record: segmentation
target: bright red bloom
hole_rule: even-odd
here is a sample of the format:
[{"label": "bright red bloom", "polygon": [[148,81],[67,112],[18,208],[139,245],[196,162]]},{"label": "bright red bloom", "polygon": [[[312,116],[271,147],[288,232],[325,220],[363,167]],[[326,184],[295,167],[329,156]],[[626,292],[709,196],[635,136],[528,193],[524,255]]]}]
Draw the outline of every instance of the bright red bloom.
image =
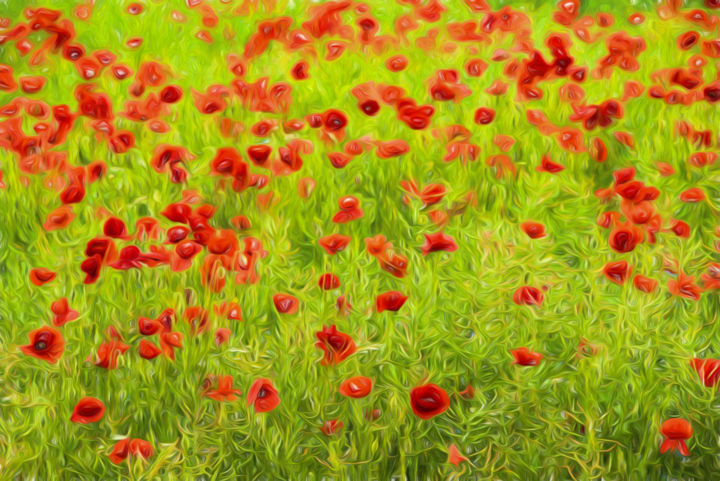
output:
[{"label": "bright red bloom", "polygon": [[325,422],[320,428],[321,432],[327,436],[331,436],[337,433],[343,426],[343,422],[338,420],[331,420]]},{"label": "bright red bloom", "polygon": [[65,347],[65,341],[61,333],[56,329],[49,327],[44,327],[31,331],[28,336],[30,341],[29,345],[21,346],[20,349],[24,354],[44,360],[51,364],[55,364],[63,354]]},{"label": "bright red bloom", "polygon": [[603,272],[606,278],[615,283],[621,286],[628,278],[632,271],[632,267],[624,260],[613,262],[608,262],[603,269]]},{"label": "bright red bloom", "polygon": [[68,302],[66,298],[62,298],[51,304],[51,310],[54,314],[53,319],[53,324],[58,327],[62,326],[66,323],[74,320],[79,317],[79,313],[76,311],[69,308]]},{"label": "bright red bloom", "polygon": [[336,289],[340,287],[340,280],[335,274],[331,273],[325,273],[320,276],[318,283],[321,289],[325,290],[329,290]]},{"label": "bright red bloom", "polygon": [[427,384],[413,388],[410,393],[410,401],[413,412],[421,419],[429,419],[446,411],[449,406],[449,397],[446,391],[434,384]]},{"label": "bright red bloom", "polygon": [[327,327],[323,326],[323,330],[316,333],[318,340],[314,345],[324,351],[324,356],[321,365],[334,365],[339,363],[349,356],[356,352],[357,348],[352,338],[347,334],[337,331],[336,326]]},{"label": "bright red bloom", "polygon": [[555,174],[561,172],[566,168],[564,166],[551,160],[550,159],[549,154],[545,154],[542,158],[541,165],[536,168],[537,171],[542,172],[547,172],[551,174]]},{"label": "bright red bloom", "polygon": [[450,236],[441,232],[433,234],[425,234],[426,241],[425,242],[421,249],[424,256],[432,252],[441,251],[453,252],[456,251],[458,247],[454,239]]},{"label": "bright red bloom", "polygon": [[35,268],[30,271],[30,280],[33,284],[37,286],[41,286],[55,279],[56,273],[45,268]]},{"label": "bright red bloom", "polygon": [[70,420],[75,423],[87,424],[99,421],[103,416],[105,412],[105,406],[101,401],[93,397],[85,397],[80,400],[75,407]]},{"label": "bright red bloom", "polygon": [[258,378],[253,384],[248,392],[247,403],[248,406],[253,405],[256,412],[268,412],[273,410],[279,405],[280,401],[277,390],[275,389],[271,380],[263,378]]},{"label": "bright red bloom", "polygon": [[535,366],[539,364],[543,357],[543,355],[539,353],[532,351],[525,347],[522,347],[517,349],[510,351],[514,359],[513,364],[517,364],[523,366]]},{"label": "bright red bloom", "polygon": [[404,304],[408,298],[399,291],[389,291],[378,295],[376,302],[376,307],[378,314],[386,310],[391,311],[398,311]]},{"label": "bright red bloom", "polygon": [[231,333],[230,329],[226,328],[218,328],[215,333],[215,342],[218,347],[226,342],[227,342],[231,334]]},{"label": "bright red bloom", "polygon": [[702,288],[695,284],[693,276],[688,276],[681,272],[677,275],[677,279],[668,281],[668,288],[671,294],[689,299],[695,301],[699,300],[702,292]]},{"label": "bright red bloom", "polygon": [[111,340],[100,345],[96,354],[96,358],[95,365],[108,369],[115,369],[117,366],[118,357],[123,354],[131,347],[118,340]]},{"label": "bright red bloom", "polygon": [[451,444],[449,448],[448,457],[448,462],[456,466],[464,461],[468,461],[468,459],[460,454],[455,444]]},{"label": "bright red bloom", "polygon": [[687,420],[679,418],[672,418],[663,422],[661,426],[660,431],[664,438],[659,451],[663,453],[676,450],[681,454],[686,457],[690,455],[687,445],[685,441],[691,437],[693,433],[693,428]]},{"label": "bright red bloom", "polygon": [[144,459],[148,459],[153,455],[154,451],[150,443],[144,440],[140,439],[134,439],[130,441],[129,447],[129,451],[131,455]]},{"label": "bright red bloom", "polygon": [[525,221],[520,226],[523,231],[526,235],[532,239],[536,239],[546,237],[545,226],[540,223],[532,221]]},{"label": "bright red bloom", "polygon": [[643,236],[642,230],[634,226],[627,224],[618,224],[611,233],[609,239],[610,247],[617,252],[622,253],[630,252],[635,249],[636,245],[641,242],[642,242]]},{"label": "bright red bloom", "polygon": [[635,288],[643,292],[647,293],[651,293],[655,291],[659,285],[657,280],[640,275],[636,275],[633,280],[633,284]]},{"label": "bright red bloom", "polygon": [[714,359],[707,359],[693,358],[691,361],[691,367],[696,371],[706,387],[716,387],[720,382],[720,360]]},{"label": "bright red bloom", "polygon": [[332,255],[342,251],[347,247],[352,238],[341,234],[331,234],[331,235],[320,238],[319,241],[320,246],[329,254]]},{"label": "bright red bloom", "polygon": [[166,356],[172,360],[175,360],[175,354],[174,349],[177,348],[182,349],[183,334],[177,332],[162,332],[160,335],[160,342],[163,352]]},{"label": "bright red bloom", "polygon": [[64,206],[59,207],[48,214],[46,220],[43,224],[43,228],[47,231],[51,231],[65,228],[74,220],[75,216],[72,210],[72,206],[62,205]]},{"label": "bright red bloom", "polygon": [[534,287],[528,286],[522,286],[516,290],[513,296],[513,301],[518,305],[533,305],[540,306],[544,300],[544,296],[541,290]]},{"label": "bright red bloom", "polygon": [[218,381],[218,385],[215,390],[206,392],[205,396],[209,397],[217,401],[233,401],[238,397],[235,395],[240,395],[243,393],[238,389],[233,389],[233,378],[229,375],[221,377]]},{"label": "bright red bloom", "polygon": [[273,302],[277,311],[284,314],[293,314],[297,312],[298,306],[298,301],[295,297],[288,294],[277,294],[273,296]]},{"label": "bright red bloom", "polygon": [[117,442],[114,446],[112,451],[109,457],[111,461],[115,464],[119,464],[123,461],[129,456],[130,452],[130,439],[126,438]]},{"label": "bright red bloom", "polygon": [[143,358],[149,360],[153,359],[162,353],[161,349],[157,347],[154,343],[153,343],[144,339],[140,341],[139,348],[139,355]]},{"label": "bright red bloom", "polygon": [[347,397],[356,398],[362,398],[367,396],[371,392],[373,383],[370,378],[363,376],[354,376],[343,381],[339,388],[340,394]]}]

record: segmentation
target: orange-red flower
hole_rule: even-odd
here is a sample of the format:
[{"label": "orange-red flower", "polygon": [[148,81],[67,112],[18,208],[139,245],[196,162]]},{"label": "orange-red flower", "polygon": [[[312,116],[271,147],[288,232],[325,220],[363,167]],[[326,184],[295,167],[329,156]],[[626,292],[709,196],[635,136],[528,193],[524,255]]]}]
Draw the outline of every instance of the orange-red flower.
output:
[{"label": "orange-red flower", "polygon": [[56,363],[63,353],[65,348],[65,340],[59,331],[51,327],[44,327],[31,331],[28,336],[30,341],[29,345],[21,346],[20,349],[23,353],[46,361],[51,364]]},{"label": "orange-red flower", "polygon": [[525,347],[523,347],[510,351],[514,359],[513,364],[524,366],[535,366],[539,364],[543,357],[543,355],[539,353],[532,351]]},{"label": "orange-red flower", "polygon": [[87,424],[99,421],[103,416],[105,412],[105,406],[101,401],[93,397],[85,397],[80,400],[75,407],[70,420],[75,423]]},{"label": "orange-red flower", "polygon": [[714,359],[709,359],[693,358],[691,361],[691,366],[698,374],[706,387],[716,387],[720,382],[720,360]]},{"label": "orange-red flower", "polygon": [[695,284],[693,276],[688,276],[681,272],[677,275],[677,279],[668,281],[668,289],[673,295],[683,297],[695,301],[699,300],[702,292],[702,288]]},{"label": "orange-red flower", "polygon": [[30,280],[33,284],[37,286],[41,286],[55,279],[56,273],[45,268],[35,268],[30,271]]},{"label": "orange-red flower", "polygon": [[235,395],[240,395],[243,393],[238,389],[233,389],[233,378],[229,375],[221,377],[218,381],[218,385],[216,389],[205,393],[205,396],[209,397],[217,401],[233,401],[238,397]]},{"label": "orange-red flower", "polygon": [[342,251],[347,247],[352,238],[341,234],[331,234],[331,235],[320,238],[319,241],[320,246],[329,254],[332,255]]},{"label": "orange-red flower", "polygon": [[628,278],[632,271],[632,267],[624,260],[620,260],[622,261],[608,262],[603,269],[604,276],[615,284],[622,285]]},{"label": "orange-red flower", "polygon": [[458,247],[454,239],[450,236],[441,232],[433,234],[425,234],[426,241],[425,242],[421,249],[424,256],[432,252],[442,251],[451,252],[456,251]]},{"label": "orange-red flower", "polygon": [[660,431],[664,438],[659,451],[663,453],[676,450],[681,454],[686,457],[690,455],[686,442],[693,434],[693,428],[687,420],[680,418],[672,418],[663,422],[661,426]]},{"label": "orange-red flower", "polygon": [[343,422],[338,420],[330,420],[325,422],[320,428],[321,432],[327,436],[331,436],[337,433],[343,426]]},{"label": "orange-red flower", "polygon": [[516,290],[513,296],[513,300],[515,304],[522,305],[533,305],[540,306],[544,300],[544,296],[541,290],[537,288],[530,286],[522,286]]},{"label": "orange-red flower", "polygon": [[386,310],[391,311],[398,311],[404,304],[408,298],[399,291],[389,291],[379,295],[376,300],[376,307],[378,314]]},{"label": "orange-red flower", "polygon": [[67,299],[63,297],[57,301],[53,302],[51,305],[51,310],[53,313],[53,324],[58,327],[62,326],[66,323],[74,320],[78,318],[79,314],[77,311],[70,309],[68,303]]},{"label": "orange-red flower", "polygon": [[95,365],[108,369],[114,369],[117,367],[117,363],[119,356],[125,353],[130,347],[119,340],[111,340],[100,345],[97,351]]},{"label": "orange-red flower", "polygon": [[410,401],[413,412],[421,419],[429,419],[444,412],[449,406],[449,397],[446,391],[433,383],[419,386],[412,389],[410,395]]},{"label": "orange-red flower", "polygon": [[362,398],[367,396],[371,392],[373,383],[370,378],[363,376],[356,376],[347,379],[341,383],[339,390],[340,394],[347,397],[356,398]]},{"label": "orange-red flower", "polygon": [[334,365],[339,363],[349,356],[356,352],[356,346],[352,338],[347,334],[337,331],[336,325],[328,327],[323,326],[323,330],[316,333],[318,340],[314,346],[324,351],[324,357],[321,363],[324,365]]},{"label": "orange-red flower", "polygon": [[154,343],[153,343],[144,339],[140,341],[139,348],[139,355],[143,358],[149,360],[153,359],[162,353],[161,349],[157,347]]},{"label": "orange-red flower", "polygon": [[462,462],[468,460],[467,458],[461,455],[458,449],[455,444],[451,444],[449,448],[448,455],[448,462],[456,466]]},{"label": "orange-red flower", "polygon": [[275,294],[273,297],[273,302],[276,309],[279,313],[292,314],[296,313],[298,308],[298,301],[295,297],[288,294],[284,294]]},{"label": "orange-red flower", "polygon": [[248,392],[247,403],[248,406],[253,405],[256,412],[268,412],[273,410],[279,405],[280,401],[277,390],[275,388],[271,380],[263,378],[258,378],[253,384]]}]

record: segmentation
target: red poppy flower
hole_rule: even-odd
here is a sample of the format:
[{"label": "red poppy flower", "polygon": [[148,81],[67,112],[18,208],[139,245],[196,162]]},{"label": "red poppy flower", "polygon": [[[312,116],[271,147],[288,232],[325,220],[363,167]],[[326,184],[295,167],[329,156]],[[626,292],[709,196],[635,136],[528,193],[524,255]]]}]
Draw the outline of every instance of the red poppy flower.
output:
[{"label": "red poppy flower", "polygon": [[335,274],[329,273],[325,273],[320,276],[318,283],[319,287],[324,290],[331,290],[339,288],[340,284],[340,280]]},{"label": "red poppy flower", "polygon": [[47,231],[51,231],[65,228],[74,220],[75,216],[72,210],[72,206],[64,205],[49,213],[46,220],[43,224],[43,228]]},{"label": "red poppy flower", "polygon": [[130,452],[130,439],[126,438],[117,442],[114,446],[112,451],[109,457],[111,461],[115,464],[119,464],[123,461],[129,456]]},{"label": "red poppy flower", "polygon": [[63,354],[65,347],[65,340],[59,331],[50,327],[44,327],[31,331],[28,336],[30,343],[19,348],[24,354],[44,360],[51,364],[55,364]]},{"label": "red poppy flower", "polygon": [[298,306],[298,301],[295,297],[288,294],[277,294],[273,296],[273,302],[277,311],[284,314],[293,314],[297,312]]},{"label": "red poppy flower", "polygon": [[68,302],[66,298],[62,298],[51,304],[51,310],[54,315],[53,320],[53,324],[58,327],[62,326],[66,323],[75,320],[80,316],[78,312],[69,308]]},{"label": "red poppy flower", "polygon": [[532,351],[525,347],[523,347],[510,351],[514,359],[513,364],[524,366],[535,366],[539,364],[543,357],[543,355],[539,353]]},{"label": "red poppy flower", "polygon": [[268,412],[273,410],[279,405],[280,401],[277,390],[275,389],[271,380],[263,378],[258,378],[252,385],[248,392],[247,403],[248,406],[253,405],[256,412]]},{"label": "red poppy flower", "polygon": [[332,218],[332,222],[337,223],[346,223],[360,218],[364,215],[363,211],[359,206],[359,200],[353,196],[344,196],[339,201],[340,211]]},{"label": "red poppy flower", "polygon": [[154,343],[153,343],[144,339],[140,341],[139,348],[139,355],[143,358],[149,360],[153,359],[162,353],[161,349],[157,347]]},{"label": "red poppy flower", "polygon": [[96,254],[84,260],[81,264],[81,269],[86,275],[86,276],[83,282],[86,284],[90,284],[96,282],[99,276],[100,271],[102,264],[102,257]]},{"label": "red poppy flower", "polygon": [[205,396],[209,397],[217,401],[233,401],[238,397],[235,395],[240,395],[243,393],[238,389],[233,389],[233,378],[229,375],[219,378],[217,389],[205,393]]},{"label": "red poppy flower", "polygon": [[227,342],[231,334],[231,333],[230,329],[224,328],[218,328],[215,332],[215,342],[218,347],[226,342]]},{"label": "red poppy flower", "polygon": [[608,262],[603,269],[603,272],[606,278],[615,283],[621,286],[625,282],[630,275],[632,271],[632,267],[624,260],[620,261]]},{"label": "red poppy flower", "polygon": [[125,223],[120,219],[116,217],[110,217],[105,223],[103,229],[105,235],[112,238],[128,239],[130,237],[126,234],[128,233]]},{"label": "red poppy flower", "polygon": [[542,156],[541,165],[536,168],[537,171],[542,172],[547,172],[553,174],[559,173],[565,169],[564,165],[551,161],[548,153]]},{"label": "red poppy flower", "polygon": [[470,399],[474,398],[475,394],[475,390],[472,385],[468,384],[464,390],[458,392],[458,394],[462,397],[466,399]]},{"label": "red poppy flower", "polygon": [[101,401],[93,397],[85,397],[80,400],[75,407],[70,420],[75,423],[87,424],[99,421],[103,416],[105,412],[105,406]]},{"label": "red poppy flower", "polygon": [[446,411],[449,406],[449,397],[445,390],[434,384],[427,384],[413,388],[410,393],[410,401],[413,412],[421,419],[429,419]]},{"label": "red poppy flower", "polygon": [[492,108],[480,107],[475,112],[474,118],[474,122],[479,125],[487,125],[493,122],[495,117],[496,113]]},{"label": "red poppy flower", "polygon": [[327,436],[331,436],[337,433],[343,426],[343,422],[338,420],[331,420],[327,421],[319,428],[322,433]]},{"label": "red poppy flower", "polygon": [[331,234],[333,235],[326,236],[319,239],[319,244],[328,254],[333,255],[344,250],[352,239],[350,236],[346,236],[341,234]]},{"label": "red poppy flower", "polygon": [[118,357],[123,354],[131,347],[118,340],[111,340],[113,341],[106,342],[100,345],[96,354],[96,358],[95,365],[108,369],[115,369],[117,366]]},{"label": "red poppy flower", "polygon": [[357,348],[352,338],[347,334],[337,331],[336,326],[327,327],[323,326],[323,330],[316,333],[318,340],[314,345],[324,351],[324,356],[321,365],[334,365],[339,363],[349,356],[356,352]]},{"label": "red poppy flower", "polygon": [[526,235],[532,239],[536,239],[546,237],[545,227],[543,224],[532,221],[525,221],[520,226],[523,231]]},{"label": "red poppy flower", "polygon": [[657,280],[640,275],[636,275],[633,280],[633,284],[635,288],[643,292],[647,293],[651,293],[655,291],[659,285]]},{"label": "red poppy flower", "polygon": [[522,286],[516,290],[513,296],[513,301],[518,305],[532,305],[541,306],[544,299],[542,291],[534,287],[528,286]]},{"label": "red poppy flower", "polygon": [[689,299],[695,301],[699,300],[702,292],[702,288],[695,284],[693,276],[688,276],[681,272],[677,275],[677,279],[668,281],[668,288],[671,294]]},{"label": "red poppy flower", "polygon": [[621,253],[625,253],[633,251],[638,243],[642,241],[643,237],[642,230],[628,224],[618,224],[611,233],[609,239],[610,247],[617,252]]},{"label": "red poppy flower", "polygon": [[363,376],[356,376],[347,379],[341,383],[339,390],[340,394],[347,397],[356,398],[362,398],[367,396],[371,392],[373,383],[370,378]]},{"label": "red poppy flower", "polygon": [[455,444],[451,444],[449,448],[448,455],[448,462],[456,466],[462,462],[469,460],[460,454]]},{"label": "red poppy flower", "polygon": [[56,273],[45,268],[35,268],[30,270],[30,280],[33,284],[37,286],[41,286],[55,279]]},{"label": "red poppy flower", "polygon": [[680,199],[682,202],[691,203],[699,202],[705,199],[706,196],[703,190],[699,188],[690,188],[680,194]]},{"label": "red poppy flower", "polygon": [[674,233],[679,237],[684,238],[690,238],[690,228],[688,224],[680,220],[673,220],[671,226],[670,230]]},{"label": "red poppy flower", "polygon": [[160,335],[160,342],[163,352],[166,356],[172,360],[175,360],[175,354],[174,349],[177,348],[182,349],[183,334],[177,332],[162,332]]},{"label": "red poppy flower", "polygon": [[660,431],[664,438],[660,448],[660,453],[671,452],[676,450],[681,454],[686,457],[690,455],[686,442],[693,434],[693,428],[687,420],[679,418],[672,418],[663,422],[661,426]]},{"label": "red poppy flower", "polygon": [[379,295],[376,300],[376,307],[378,314],[386,310],[396,312],[402,307],[408,298],[398,291],[389,291]]},{"label": "red poppy flower", "polygon": [[691,361],[691,366],[698,374],[703,381],[706,387],[716,387],[720,382],[720,360],[712,359],[707,359],[693,358]]},{"label": "red poppy flower", "polygon": [[153,455],[154,451],[150,443],[144,440],[140,439],[134,439],[130,441],[129,447],[129,451],[131,455],[144,459],[148,459]]},{"label": "red poppy flower", "polygon": [[458,247],[454,239],[450,236],[441,232],[433,234],[425,234],[426,241],[425,242],[421,249],[424,256],[432,252],[441,251],[452,252],[456,251]]}]

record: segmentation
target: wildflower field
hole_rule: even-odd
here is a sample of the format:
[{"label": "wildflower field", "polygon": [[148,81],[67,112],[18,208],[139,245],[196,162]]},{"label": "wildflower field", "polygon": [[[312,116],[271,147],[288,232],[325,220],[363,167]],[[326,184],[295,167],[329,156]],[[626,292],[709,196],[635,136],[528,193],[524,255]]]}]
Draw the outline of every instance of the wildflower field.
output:
[{"label": "wildflower field", "polygon": [[0,480],[684,480],[720,480],[720,323],[720,182],[718,151],[720,84],[720,0],[504,0],[144,0],[0,0]]}]

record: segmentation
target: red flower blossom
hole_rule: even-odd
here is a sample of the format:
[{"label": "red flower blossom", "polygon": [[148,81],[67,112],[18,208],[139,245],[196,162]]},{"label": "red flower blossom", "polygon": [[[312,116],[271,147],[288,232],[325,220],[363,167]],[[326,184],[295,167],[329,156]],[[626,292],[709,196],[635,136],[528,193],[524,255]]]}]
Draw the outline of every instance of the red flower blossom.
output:
[{"label": "red flower blossom", "polygon": [[429,419],[446,411],[449,406],[449,397],[445,390],[434,384],[427,384],[412,388],[410,395],[410,401],[412,409],[416,416],[422,419]]},{"label": "red flower blossom", "polygon": [[346,196],[341,198],[338,202],[341,210],[332,218],[332,222],[337,223],[346,223],[359,218],[363,217],[364,214],[362,210],[359,206],[359,200],[353,196]]},{"label": "red flower blossom", "polygon": [[233,389],[233,378],[229,375],[221,377],[218,381],[218,385],[215,390],[206,392],[205,396],[209,397],[217,401],[234,401],[242,392],[238,389]]},{"label": "red flower blossom", "polygon": [[119,340],[111,340],[100,345],[97,351],[95,365],[108,369],[114,369],[117,367],[117,363],[119,356],[125,353],[130,347]]},{"label": "red flower blossom", "polygon": [[716,387],[720,382],[720,360],[714,359],[707,359],[693,358],[691,361],[691,366],[697,373],[706,387]]},{"label": "red flower blossom", "polygon": [[123,461],[128,457],[130,452],[129,448],[130,444],[130,439],[126,438],[117,442],[114,446],[112,451],[109,457],[111,461],[115,464],[119,464]]},{"label": "red flower blossom", "polygon": [[148,459],[153,455],[154,451],[150,443],[144,440],[140,439],[134,439],[130,441],[129,447],[129,451],[131,455],[144,459]]},{"label": "red flower blossom", "polygon": [[54,314],[53,319],[53,324],[58,327],[62,326],[66,323],[75,320],[80,316],[78,312],[69,308],[67,298],[62,298],[51,304],[51,310]]},{"label": "red flower blossom", "polygon": [[319,239],[319,244],[328,254],[332,255],[342,251],[347,247],[352,238],[341,234],[331,234],[333,235],[326,236]]},{"label": "red flower blossom", "polygon": [[609,239],[610,247],[617,252],[622,253],[630,252],[635,249],[636,245],[641,242],[642,242],[643,236],[642,230],[634,226],[627,224],[618,224],[611,233]]},{"label": "red flower blossom", "polygon": [[51,364],[55,364],[63,354],[65,347],[65,342],[63,337],[59,331],[50,327],[44,327],[31,331],[28,336],[30,341],[29,345],[21,346],[20,349],[24,354],[44,360]]},{"label": "red flower blossom", "polygon": [[516,290],[513,296],[513,300],[515,304],[520,305],[532,305],[541,306],[544,299],[542,291],[534,287],[528,286],[522,286]]},{"label": "red flower blossom", "polygon": [[462,462],[469,460],[460,454],[455,444],[451,444],[449,448],[448,457],[448,462],[456,466]]},{"label": "red flower blossom", "polygon": [[33,284],[37,286],[41,286],[49,282],[50,282],[56,278],[56,273],[45,268],[35,268],[30,270],[30,280]]},{"label": "red flower blossom", "polygon": [[695,301],[699,300],[702,292],[702,288],[695,284],[693,276],[688,276],[681,272],[677,275],[677,279],[668,281],[668,288],[671,294],[689,299]]},{"label": "red flower blossom", "polygon": [[347,334],[337,331],[336,326],[327,327],[323,326],[323,330],[316,333],[318,340],[314,345],[324,351],[324,356],[321,365],[334,365],[339,363],[349,356],[356,352],[356,346],[352,338]]},{"label": "red flower blossom", "polygon": [[627,280],[630,275],[632,271],[632,267],[624,260],[620,261],[608,262],[603,269],[603,272],[606,278],[615,283],[621,286]]},{"label": "red flower blossom", "polygon": [[657,290],[658,284],[657,280],[640,275],[636,275],[633,280],[633,284],[635,288],[643,292],[647,293],[651,293]]},{"label": "red flower blossom", "polygon": [[672,418],[663,422],[661,426],[660,431],[664,438],[659,451],[663,453],[676,450],[681,454],[686,457],[690,455],[687,445],[685,441],[691,437],[693,433],[693,428],[687,420],[679,418]]},{"label": "red flower blossom", "polygon": [[331,436],[337,433],[343,426],[343,422],[338,420],[331,420],[325,422],[320,428],[321,432],[327,436]]},{"label": "red flower blossom", "polygon": [[99,421],[103,416],[105,412],[105,406],[101,401],[93,397],[85,397],[80,400],[75,407],[70,420],[75,423],[87,424]]},{"label": "red flower blossom", "polygon": [[161,349],[157,347],[154,343],[153,343],[144,339],[140,341],[139,348],[139,355],[143,358],[149,360],[153,359],[162,353]]},{"label": "red flower blossom", "polygon": [[376,302],[376,307],[378,314],[386,310],[391,311],[398,311],[404,304],[408,298],[399,291],[389,291],[378,295]]},{"label": "red flower blossom", "polygon": [[160,342],[163,352],[166,356],[172,360],[175,360],[175,354],[174,349],[177,348],[182,349],[183,334],[177,332],[162,332],[160,335]]},{"label": "red flower blossom", "polygon": [[525,221],[520,226],[523,231],[526,235],[532,239],[536,239],[546,237],[545,226],[540,223],[532,221]]},{"label": "red flower blossom", "polygon": [[458,247],[454,239],[450,236],[441,232],[433,234],[425,234],[426,241],[425,242],[421,249],[424,256],[432,252],[441,251],[453,252],[457,250]]},{"label": "red flower blossom", "polygon": [[320,276],[318,283],[319,287],[324,290],[329,290],[336,289],[340,287],[340,281],[338,277],[334,274],[330,273],[325,273]]},{"label": "red flower blossom", "polygon": [[298,301],[295,297],[288,294],[277,294],[273,296],[273,302],[277,311],[284,314],[296,314],[298,307]]},{"label": "red flower blossom", "polygon": [[513,363],[522,366],[535,366],[539,364],[543,357],[543,355],[539,353],[532,351],[525,347],[523,347],[510,351],[514,359]]},{"label": "red flower blossom", "polygon": [[340,394],[347,397],[356,398],[362,398],[368,396],[372,389],[372,381],[370,378],[363,376],[356,376],[347,379],[341,383],[339,390]]},{"label": "red flower blossom", "polygon": [[268,412],[273,410],[279,405],[280,401],[277,390],[275,389],[271,380],[263,378],[258,378],[253,384],[248,392],[247,403],[248,406],[253,405],[256,412]]}]

